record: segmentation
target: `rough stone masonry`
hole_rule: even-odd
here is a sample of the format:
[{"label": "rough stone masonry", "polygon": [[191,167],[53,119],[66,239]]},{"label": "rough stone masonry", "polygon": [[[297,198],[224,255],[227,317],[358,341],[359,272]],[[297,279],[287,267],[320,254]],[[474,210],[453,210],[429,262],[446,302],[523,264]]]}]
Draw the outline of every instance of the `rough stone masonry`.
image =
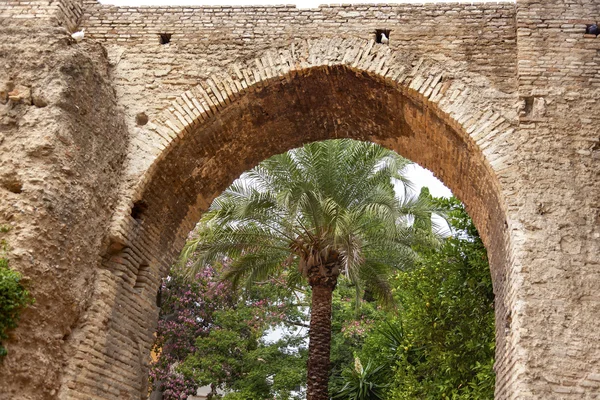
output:
[{"label": "rough stone masonry", "polygon": [[[140,399],[146,395],[149,352],[157,319],[156,290],[203,211],[240,173],[268,157],[310,141],[346,137],[380,143],[432,170],[467,206],[487,246],[496,296],[496,399],[599,399],[600,387],[600,37],[585,34],[587,26],[600,22],[599,0],[529,0],[471,5],[458,3],[374,5],[335,5],[306,10],[288,6],[244,7],[112,7],[89,0],[0,0],[0,223],[13,229],[0,235],[9,245],[10,264],[26,276],[37,303],[28,309],[7,344],[10,353],[0,368],[0,399]],[[86,40],[75,44],[69,33],[85,27]],[[388,31],[389,44],[377,43],[377,32]]]}]

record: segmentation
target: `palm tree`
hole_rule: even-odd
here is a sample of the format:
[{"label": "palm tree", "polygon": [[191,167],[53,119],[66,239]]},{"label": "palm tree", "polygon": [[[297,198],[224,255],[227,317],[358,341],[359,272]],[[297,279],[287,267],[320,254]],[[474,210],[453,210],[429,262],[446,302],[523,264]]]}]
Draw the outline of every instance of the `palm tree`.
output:
[{"label": "palm tree", "polygon": [[401,199],[396,196],[394,182],[403,184],[406,191],[411,185],[403,175],[404,169],[410,162],[393,152],[375,144],[348,140],[331,140],[308,144],[303,147],[272,157],[246,173],[217,198],[199,225],[197,238],[189,242],[182,255],[184,261],[194,254],[195,262],[190,271],[225,257],[230,259],[230,266],[223,276],[236,287],[243,282],[252,283],[277,275],[285,275],[291,287],[296,287],[306,278],[312,291],[307,386],[307,400],[328,399],[328,380],[330,357],[332,294],[340,276],[350,280],[359,291],[366,290],[384,303],[390,303],[391,297],[388,278],[394,269],[409,267],[416,257],[411,247],[418,238],[410,222],[411,218],[429,218],[431,210],[426,200],[405,195]]}]

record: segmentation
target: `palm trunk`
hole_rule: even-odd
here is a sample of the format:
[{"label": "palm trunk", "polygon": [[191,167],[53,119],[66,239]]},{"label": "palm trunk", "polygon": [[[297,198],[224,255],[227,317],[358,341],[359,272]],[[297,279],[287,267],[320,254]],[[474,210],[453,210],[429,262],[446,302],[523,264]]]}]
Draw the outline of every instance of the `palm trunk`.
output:
[{"label": "palm trunk", "polygon": [[335,285],[319,283],[312,285],[312,297],[311,314],[309,336],[309,346],[307,376],[307,400],[325,400],[329,399],[328,390],[328,385],[330,361],[331,331],[332,301],[332,296]]}]

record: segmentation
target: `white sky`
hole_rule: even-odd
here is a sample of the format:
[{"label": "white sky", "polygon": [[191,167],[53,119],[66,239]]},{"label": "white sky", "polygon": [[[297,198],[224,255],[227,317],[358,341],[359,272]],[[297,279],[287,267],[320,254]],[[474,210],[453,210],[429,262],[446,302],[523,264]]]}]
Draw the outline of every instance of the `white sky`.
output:
[{"label": "white sky", "polygon": [[408,3],[412,3],[421,4],[426,3],[449,2],[474,3],[478,3],[491,2],[495,3],[502,2],[514,2],[514,0],[499,0],[495,1],[481,0],[464,1],[460,0],[400,0],[384,2],[385,1],[353,0],[340,0],[336,1],[318,0],[100,0],[100,3],[121,6],[154,6],[159,5],[172,6],[195,5],[273,5],[287,4],[295,5],[299,8],[312,8],[317,7],[322,4],[380,4],[385,3],[389,4]]},{"label": "white sky", "polygon": [[414,186],[415,192],[417,196],[423,186],[428,187],[432,196],[437,197],[452,197],[452,192],[445,185],[434,176],[432,172],[416,164],[412,164],[408,169],[407,176],[412,182]]}]

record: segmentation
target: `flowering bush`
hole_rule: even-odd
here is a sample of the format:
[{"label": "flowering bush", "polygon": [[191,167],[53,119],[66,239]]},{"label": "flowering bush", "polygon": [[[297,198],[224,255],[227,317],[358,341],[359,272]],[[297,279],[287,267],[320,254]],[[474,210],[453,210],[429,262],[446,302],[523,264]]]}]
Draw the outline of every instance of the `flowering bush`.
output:
[{"label": "flowering bush", "polygon": [[178,366],[187,356],[195,351],[195,338],[207,336],[214,322],[214,311],[228,307],[233,302],[226,289],[226,284],[217,282],[216,271],[213,267],[205,269],[196,275],[192,281],[188,282],[180,275],[175,274],[164,280],[160,289],[161,307],[156,336],[153,350],[158,356],[157,360],[151,364],[150,379],[154,388],[162,391],[165,399],[181,399],[196,393],[197,383],[178,372]]},{"label": "flowering bush", "polygon": [[[304,381],[305,351],[301,350],[287,354],[285,349],[291,346],[300,347],[304,338],[287,337],[273,344],[263,343],[261,339],[267,329],[285,322],[297,323],[305,316],[290,304],[292,293],[283,286],[283,281],[271,280],[240,293],[233,292],[229,284],[219,280],[220,266],[203,268],[190,282],[176,271],[162,283],[160,292],[161,308],[154,349],[158,357],[151,365],[150,378],[153,389],[162,391],[164,400],[184,399],[193,394],[199,386],[211,385],[214,392],[217,388],[246,392],[246,399],[263,396],[272,391],[286,392],[286,388],[296,386]],[[274,375],[274,368],[288,373],[281,373],[279,378],[269,384],[267,377]],[[280,381],[285,377],[285,385]]]},{"label": "flowering bush", "polygon": [[372,328],[374,323],[373,319],[367,318],[363,315],[358,319],[349,320],[343,325],[341,331],[345,337],[349,337],[353,336],[357,338],[361,338],[365,336]]}]

